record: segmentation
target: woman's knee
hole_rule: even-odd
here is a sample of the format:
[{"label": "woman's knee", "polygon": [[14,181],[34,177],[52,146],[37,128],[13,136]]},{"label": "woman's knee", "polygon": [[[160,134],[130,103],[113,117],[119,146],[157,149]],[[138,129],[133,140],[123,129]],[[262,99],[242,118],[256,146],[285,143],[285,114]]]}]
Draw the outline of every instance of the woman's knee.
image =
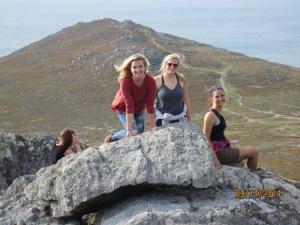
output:
[{"label": "woman's knee", "polygon": [[240,152],[239,160],[242,160],[250,158],[257,158],[259,153],[258,149],[256,147],[250,146],[248,147],[241,147],[239,148]]},{"label": "woman's knee", "polygon": [[248,157],[248,159],[258,159],[259,152],[257,148],[252,146],[251,145],[248,149],[247,153]]},{"label": "woman's knee", "polygon": [[254,157],[258,157],[259,153],[259,150],[255,147],[251,147],[252,149],[252,153]]}]

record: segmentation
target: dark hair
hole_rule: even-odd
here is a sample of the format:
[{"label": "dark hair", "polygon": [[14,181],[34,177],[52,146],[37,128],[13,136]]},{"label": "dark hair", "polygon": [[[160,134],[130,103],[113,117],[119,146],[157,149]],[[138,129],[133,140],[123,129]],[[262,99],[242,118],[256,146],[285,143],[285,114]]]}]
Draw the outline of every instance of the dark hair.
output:
[{"label": "dark hair", "polygon": [[62,130],[59,137],[59,141],[62,141],[63,142],[63,146],[69,147],[71,146],[73,141],[73,136],[71,135],[76,133],[73,130],[66,128]]},{"label": "dark hair", "polygon": [[219,86],[215,86],[211,88],[209,92],[210,97],[213,96],[213,93],[218,90],[221,90],[225,92],[223,88]]}]

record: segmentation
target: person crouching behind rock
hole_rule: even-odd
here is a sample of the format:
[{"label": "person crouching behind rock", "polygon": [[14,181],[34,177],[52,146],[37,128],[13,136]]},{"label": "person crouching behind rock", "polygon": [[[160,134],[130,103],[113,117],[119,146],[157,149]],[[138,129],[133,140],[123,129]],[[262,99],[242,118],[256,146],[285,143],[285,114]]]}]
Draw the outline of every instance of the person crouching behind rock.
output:
[{"label": "person crouching behind rock", "polygon": [[[62,130],[60,134],[59,139],[54,145],[51,151],[51,162],[52,164],[56,164],[58,160],[59,160],[65,156],[75,153],[77,153],[81,152],[81,148],[79,142],[78,143],[78,138],[73,130],[66,128]],[[72,150],[72,146],[74,146],[74,151]]]}]

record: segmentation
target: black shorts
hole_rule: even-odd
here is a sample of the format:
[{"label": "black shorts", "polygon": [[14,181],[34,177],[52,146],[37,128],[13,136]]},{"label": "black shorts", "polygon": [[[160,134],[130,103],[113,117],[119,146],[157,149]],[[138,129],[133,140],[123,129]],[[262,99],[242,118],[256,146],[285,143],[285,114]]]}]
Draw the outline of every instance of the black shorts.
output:
[{"label": "black shorts", "polygon": [[221,164],[224,165],[228,164],[237,163],[237,161],[239,157],[240,153],[238,148],[233,148],[229,147],[231,148],[225,148],[220,151],[216,154]]}]

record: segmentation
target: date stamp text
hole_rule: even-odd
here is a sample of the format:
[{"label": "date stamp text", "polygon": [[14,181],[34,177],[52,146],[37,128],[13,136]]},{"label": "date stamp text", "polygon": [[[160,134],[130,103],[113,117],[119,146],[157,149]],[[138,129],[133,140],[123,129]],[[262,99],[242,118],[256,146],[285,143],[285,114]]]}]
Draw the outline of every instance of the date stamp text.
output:
[{"label": "date stamp text", "polygon": [[263,190],[250,190],[244,189],[246,190],[241,189],[237,189],[235,192],[235,197],[238,198],[280,198],[281,194],[281,193],[280,189],[276,190],[267,189]]}]

